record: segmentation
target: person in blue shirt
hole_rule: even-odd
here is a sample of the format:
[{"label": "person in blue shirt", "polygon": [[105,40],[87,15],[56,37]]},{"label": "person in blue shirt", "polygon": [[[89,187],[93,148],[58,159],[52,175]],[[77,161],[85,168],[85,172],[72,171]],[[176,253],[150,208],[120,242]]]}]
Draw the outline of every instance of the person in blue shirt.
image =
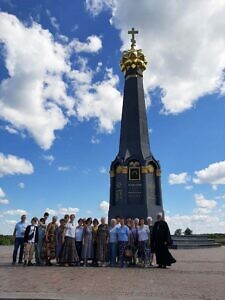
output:
[{"label": "person in blue shirt", "polygon": [[16,224],[15,227],[13,234],[14,244],[13,259],[12,264],[15,265],[16,263],[18,250],[19,250],[20,247],[19,258],[19,259],[18,263],[20,264],[24,263],[21,261],[23,260],[24,248],[24,236],[26,228],[28,225],[26,222],[26,215],[22,215],[21,217],[21,221]]},{"label": "person in blue shirt", "polygon": [[125,221],[124,218],[121,218],[120,221],[121,226],[119,227],[117,227],[118,247],[119,245],[119,256],[120,266],[123,267],[124,267],[125,255],[125,251],[128,245],[129,235],[129,230],[128,226],[125,225]]},{"label": "person in blue shirt", "polygon": [[117,234],[116,219],[111,219],[110,223],[109,236],[109,257],[110,265],[111,267],[115,267],[116,263],[117,247]]}]

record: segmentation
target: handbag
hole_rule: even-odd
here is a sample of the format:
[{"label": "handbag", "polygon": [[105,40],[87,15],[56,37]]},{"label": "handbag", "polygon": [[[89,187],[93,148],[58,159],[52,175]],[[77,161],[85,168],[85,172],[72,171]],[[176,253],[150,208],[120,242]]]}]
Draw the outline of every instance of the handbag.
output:
[{"label": "handbag", "polygon": [[125,251],[125,257],[132,257],[133,255],[133,253],[131,249],[130,248],[126,248]]}]

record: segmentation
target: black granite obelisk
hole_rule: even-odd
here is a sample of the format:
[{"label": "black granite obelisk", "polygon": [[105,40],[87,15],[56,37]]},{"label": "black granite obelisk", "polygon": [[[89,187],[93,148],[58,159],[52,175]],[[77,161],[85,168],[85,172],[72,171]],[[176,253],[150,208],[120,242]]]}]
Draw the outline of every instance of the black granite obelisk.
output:
[{"label": "black granite obelisk", "polygon": [[121,127],[119,153],[111,164],[110,171],[110,195],[109,220],[115,216],[132,217],[131,218],[152,216],[154,220],[158,212],[163,212],[161,189],[161,170],[159,162],[154,158],[150,149],[149,136],[143,86],[143,72],[146,68],[147,61],[141,49],[135,49],[136,42],[134,38],[134,34],[139,33],[133,29],[127,33],[132,33],[131,48],[123,53],[122,59],[120,65],[122,70],[125,74],[125,80],[123,106]]}]

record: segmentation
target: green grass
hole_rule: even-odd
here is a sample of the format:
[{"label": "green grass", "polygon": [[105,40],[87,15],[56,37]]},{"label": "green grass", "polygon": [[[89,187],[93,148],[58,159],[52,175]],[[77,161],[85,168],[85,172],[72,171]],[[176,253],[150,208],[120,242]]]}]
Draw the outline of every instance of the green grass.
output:
[{"label": "green grass", "polygon": [[12,245],[13,243],[13,239],[11,235],[0,235],[0,245]]}]

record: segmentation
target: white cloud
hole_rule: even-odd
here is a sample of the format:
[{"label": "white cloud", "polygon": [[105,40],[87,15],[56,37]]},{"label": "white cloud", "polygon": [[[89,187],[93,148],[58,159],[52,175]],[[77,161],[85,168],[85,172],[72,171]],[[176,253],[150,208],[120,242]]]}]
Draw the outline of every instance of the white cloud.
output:
[{"label": "white cloud", "polygon": [[52,26],[58,31],[60,30],[60,28],[59,23],[58,23],[56,18],[53,16],[52,16],[50,11],[48,10],[46,10],[46,12],[50,20]]},{"label": "white cloud", "polygon": [[113,6],[113,4],[114,0],[86,0],[86,8],[93,16],[97,16],[102,10],[107,9]]},{"label": "white cloud", "polygon": [[5,220],[5,223],[9,225],[14,225],[18,222],[15,220]]},{"label": "white cloud", "polygon": [[224,222],[222,217],[218,216],[210,215],[203,214],[203,215],[199,214],[187,215],[178,215],[180,214],[172,216],[166,215],[166,219],[169,225],[172,234],[173,233],[174,233],[176,229],[180,228],[184,231],[188,226],[195,234],[204,233],[224,233],[225,229],[225,222]]},{"label": "white cloud", "polygon": [[193,210],[192,214],[179,215],[181,214],[173,215],[167,215],[166,218],[171,228],[172,234],[178,228],[182,228],[184,232],[184,230],[188,227],[192,229],[194,233],[216,233],[216,232],[220,233],[224,232],[225,228],[224,216],[224,212],[222,206],[220,209],[216,209],[218,203],[214,200],[210,200],[206,199],[202,194],[196,194],[194,195],[196,206]]},{"label": "white cloud", "polygon": [[100,166],[99,171],[101,174],[106,174],[107,173],[107,169],[105,167],[101,167]]},{"label": "white cloud", "polygon": [[0,186],[0,205],[5,205],[9,204],[9,200],[5,198],[6,196],[6,195],[2,188]]},{"label": "white cloud", "polygon": [[26,215],[27,214],[26,210],[20,209],[16,209],[14,210],[8,210],[3,212],[4,215],[12,215],[10,216],[19,215],[24,215],[25,214]]},{"label": "white cloud", "polygon": [[22,174],[32,174],[34,170],[32,165],[31,162],[28,161],[22,158],[17,157],[13,155],[10,155],[6,156],[2,153],[0,153],[0,178],[7,175]]},{"label": "white cloud", "polygon": [[27,137],[26,136],[26,135],[23,130],[19,131],[12,126],[14,125],[6,125],[4,128],[5,130],[11,134],[19,135],[23,138]]},{"label": "white cloud", "polygon": [[83,43],[78,40],[79,39],[74,39],[74,40],[70,42],[70,48],[74,50],[78,53],[82,52],[91,53],[95,53],[99,51],[102,47],[102,42],[100,38],[97,36],[93,35],[86,38],[87,41]]},{"label": "white cloud", "polygon": [[190,179],[187,173],[185,172],[179,174],[175,174],[173,173],[169,174],[169,184],[172,185],[179,184],[183,184],[187,183]]},{"label": "white cloud", "polygon": [[105,132],[109,133],[113,132],[114,124],[121,119],[122,105],[122,97],[121,93],[117,89],[119,79],[117,75],[114,75],[112,69],[106,69],[106,74],[104,80],[98,82],[87,84],[86,83],[82,84],[76,92],[77,99],[76,108],[78,118],[81,120],[93,118],[97,120],[98,124],[98,128],[101,132]]},{"label": "white cloud", "polygon": [[199,207],[194,209],[193,208],[193,213],[197,215],[202,215],[209,214],[211,210],[208,208],[203,207]]},{"label": "white cloud", "polygon": [[[112,133],[115,122],[120,121],[122,106],[122,97],[118,89],[119,80],[112,69],[101,70],[105,75],[103,79],[96,82],[95,77],[101,67],[101,62],[92,70],[87,66],[88,62],[86,58],[80,58],[76,53],[83,52],[98,52],[102,47],[101,37],[93,36],[87,37],[87,41],[83,43],[76,39],[71,41],[58,35],[57,42],[49,31],[44,29],[38,24],[34,22],[29,27],[20,22],[16,16],[0,12],[0,41],[3,45],[5,62],[5,66],[10,76],[0,82],[0,119],[7,122],[7,129],[10,133],[29,134],[39,146],[46,150],[51,147],[55,139],[55,131],[63,129],[68,122],[70,117],[77,116],[79,121],[95,119],[98,125],[98,130]],[[74,64],[74,54],[77,56]],[[72,69],[75,64],[78,68]],[[73,57],[73,62],[69,60]]]},{"label": "white cloud", "polygon": [[215,191],[218,190],[218,186],[216,185],[212,185],[212,189]]},{"label": "white cloud", "polygon": [[0,198],[4,198],[5,197],[5,193],[3,189],[0,187]]},{"label": "white cloud", "polygon": [[96,69],[96,73],[100,72],[102,68],[103,64],[102,62],[98,62]]},{"label": "white cloud", "polygon": [[58,171],[62,171],[63,172],[71,170],[70,169],[70,167],[68,166],[60,166],[56,169],[58,169]]},{"label": "white cloud", "polygon": [[49,31],[44,29],[35,22],[29,27],[24,26],[15,16],[6,13],[0,12],[0,40],[4,47],[5,65],[9,73],[9,77],[3,80],[0,85],[0,118],[10,123],[15,130],[22,131],[26,130],[43,149],[49,149],[55,138],[55,131],[64,128],[68,121],[68,117],[73,111],[74,100],[66,94],[67,84],[63,81],[63,77],[70,69],[70,65],[68,61],[68,50],[60,44],[54,41],[53,37]]},{"label": "white cloud", "polygon": [[99,209],[105,213],[106,215],[108,213],[109,207],[109,202],[105,201],[101,201],[103,202],[100,202],[99,207]]},{"label": "white cloud", "polygon": [[5,205],[9,204],[9,200],[7,199],[2,199],[1,197],[0,201],[0,205]]},{"label": "white cloud", "polygon": [[224,185],[225,183],[225,161],[221,161],[209,165],[207,168],[197,171],[195,171],[196,178],[192,179],[195,184],[211,184],[215,186],[218,185]]},{"label": "white cloud", "polygon": [[161,87],[162,91],[163,112],[176,114],[192,107],[199,98],[207,94],[218,92],[224,88],[223,81],[223,71],[225,67],[225,41],[224,37],[225,33],[225,1],[207,1],[203,0],[193,1],[184,1],[145,0],[137,2],[128,0],[118,1],[97,0],[91,1],[86,0],[87,8],[93,15],[97,15],[104,9],[112,7],[112,18],[110,23],[114,25],[117,29],[121,30],[121,38],[123,42],[123,48],[127,48],[130,41],[127,32],[132,25],[139,30],[139,34],[137,38],[138,48],[142,48],[150,63],[145,75],[145,84],[148,91],[152,90],[156,87]]},{"label": "white cloud", "polygon": [[5,130],[12,134],[18,134],[18,131],[14,128],[11,126],[6,125],[5,128]]},{"label": "white cloud", "polygon": [[43,155],[43,159],[47,161],[48,161],[49,165],[53,165],[52,164],[55,159],[56,158],[52,155]]},{"label": "white cloud", "polygon": [[225,199],[225,195],[223,195],[215,197],[217,199]]},{"label": "white cloud", "polygon": [[79,208],[69,207],[68,208],[62,207],[57,208],[59,209],[55,209],[47,208],[45,210],[46,212],[50,212],[48,213],[55,216],[61,215],[70,214],[75,214],[79,212]]},{"label": "white cloud", "polygon": [[92,144],[99,144],[100,143],[100,139],[96,138],[97,137],[92,136],[91,141]]},{"label": "white cloud", "polygon": [[192,185],[189,185],[185,186],[185,189],[188,190],[192,190],[193,188],[193,186]]},{"label": "white cloud", "polygon": [[19,182],[21,183],[18,183],[18,187],[22,189],[26,188],[25,187],[25,184],[23,182]]},{"label": "white cloud", "polygon": [[215,200],[209,200],[205,199],[203,195],[201,194],[196,194],[194,195],[196,202],[196,204],[200,207],[204,208],[208,208],[211,209],[216,207],[217,203]]}]

